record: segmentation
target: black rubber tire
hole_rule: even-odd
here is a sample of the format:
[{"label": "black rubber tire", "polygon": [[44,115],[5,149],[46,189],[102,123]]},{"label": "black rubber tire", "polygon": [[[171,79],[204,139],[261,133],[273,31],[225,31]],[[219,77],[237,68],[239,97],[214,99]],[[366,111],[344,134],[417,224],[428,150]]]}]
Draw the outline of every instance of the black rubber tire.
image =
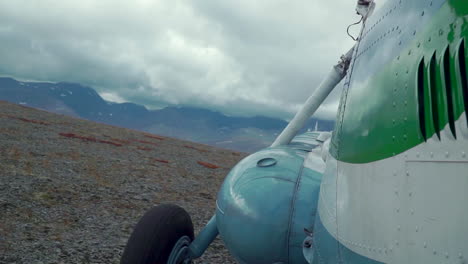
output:
[{"label": "black rubber tire", "polygon": [[193,242],[194,234],[192,220],[187,212],[182,208],[176,205],[170,204],[161,204],[151,209],[140,219],[135,228],[128,241],[121,259],[121,264],[166,264],[173,247],[180,238],[187,235]]}]

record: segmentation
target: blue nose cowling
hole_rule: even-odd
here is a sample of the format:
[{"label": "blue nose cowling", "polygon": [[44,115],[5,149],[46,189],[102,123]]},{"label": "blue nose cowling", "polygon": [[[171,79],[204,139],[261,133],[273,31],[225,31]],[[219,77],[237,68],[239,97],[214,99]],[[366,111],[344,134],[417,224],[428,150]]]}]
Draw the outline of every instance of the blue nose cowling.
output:
[{"label": "blue nose cowling", "polygon": [[288,263],[307,263],[303,256],[302,249],[302,243],[306,236],[304,229],[312,230],[315,217],[322,174],[312,169],[303,167],[304,159],[309,152],[283,147],[268,148],[250,155],[237,164],[227,176],[218,194],[216,216],[218,229],[222,239],[233,256],[241,263],[257,264]]}]

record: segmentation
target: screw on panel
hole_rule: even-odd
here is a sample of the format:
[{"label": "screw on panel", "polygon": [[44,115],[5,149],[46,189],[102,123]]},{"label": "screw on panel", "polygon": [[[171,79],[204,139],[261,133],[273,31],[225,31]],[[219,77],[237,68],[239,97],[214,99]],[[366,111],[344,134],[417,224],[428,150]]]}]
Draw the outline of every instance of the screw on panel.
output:
[{"label": "screw on panel", "polygon": [[425,12],[423,11],[422,10],[421,16],[424,16]]},{"label": "screw on panel", "polygon": [[433,158],[434,154],[433,152],[430,152],[430,157]]},{"label": "screw on panel", "polygon": [[408,55],[411,55],[412,51],[413,50],[409,50],[408,53]]},{"label": "screw on panel", "polygon": [[399,213],[400,209],[398,208],[397,207],[396,212]]},{"label": "screw on panel", "polygon": [[462,157],[465,158],[466,157],[466,153],[464,152],[462,152]]},{"label": "screw on panel", "polygon": [[445,155],[446,158],[450,157],[449,156],[449,152],[446,152]]},{"label": "screw on panel", "polygon": [[413,35],[416,35],[416,30],[414,30],[413,33]]},{"label": "screw on panel", "polygon": [[409,192],[409,196],[411,197],[412,196],[412,192]]},{"label": "screw on panel", "polygon": [[415,231],[418,232],[419,231],[419,227],[417,226],[416,225]]},{"label": "screw on panel", "polygon": [[418,42],[417,47],[419,48],[421,45],[422,44]]},{"label": "screw on panel", "polygon": [[426,248],[427,248],[427,242],[424,242],[423,247]]},{"label": "screw on panel", "polygon": [[401,226],[399,224],[397,227],[398,232],[399,231],[401,230]]},{"label": "screw on panel", "polygon": [[449,258],[449,253],[447,251],[445,254],[446,258]]},{"label": "screw on panel", "polygon": [[[410,213],[412,214],[410,215],[414,215],[414,209],[411,209]],[[411,196],[411,195],[410,194],[410,196]]]},{"label": "screw on panel", "polygon": [[410,176],[410,175],[409,171],[406,171],[406,176]]},{"label": "screw on panel", "polygon": [[437,253],[437,252],[434,248],[433,253],[435,256]]},{"label": "screw on panel", "polygon": [[431,42],[431,37],[429,37],[428,42]]},{"label": "screw on panel", "polygon": [[463,257],[462,252],[461,254],[460,252],[458,256],[461,260]]},{"label": "screw on panel", "polygon": [[444,32],[443,29],[440,29],[439,32],[439,36],[442,36]]}]

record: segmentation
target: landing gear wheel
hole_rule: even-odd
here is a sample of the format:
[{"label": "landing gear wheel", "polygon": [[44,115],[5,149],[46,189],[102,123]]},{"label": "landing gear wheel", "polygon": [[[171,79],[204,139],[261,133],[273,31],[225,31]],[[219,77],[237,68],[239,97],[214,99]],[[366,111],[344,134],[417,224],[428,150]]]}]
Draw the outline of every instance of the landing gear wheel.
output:
[{"label": "landing gear wheel", "polygon": [[121,260],[121,264],[184,264],[191,263],[188,253],[188,246],[194,238],[193,224],[189,215],[184,209],[176,205],[168,204],[162,204],[151,209],[143,216],[137,224],[127,243]]}]

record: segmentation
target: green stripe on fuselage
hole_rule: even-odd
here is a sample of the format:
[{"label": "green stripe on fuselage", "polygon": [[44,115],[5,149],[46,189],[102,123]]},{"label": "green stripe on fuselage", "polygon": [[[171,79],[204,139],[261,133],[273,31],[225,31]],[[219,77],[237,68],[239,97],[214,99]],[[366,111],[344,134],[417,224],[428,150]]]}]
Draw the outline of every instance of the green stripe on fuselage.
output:
[{"label": "green stripe on fuselage", "polygon": [[[445,127],[450,118],[457,120],[464,111],[460,74],[454,74],[459,68],[456,58],[460,41],[468,36],[468,1],[447,1],[433,16],[422,29],[421,33],[415,34],[411,44],[379,71],[365,81],[358,83],[353,83],[349,88],[344,107],[339,108],[344,111],[341,126],[336,128],[341,130],[336,132],[339,138],[334,137],[330,152],[338,160],[351,163],[365,163],[387,158],[405,151],[423,142],[424,138],[421,131],[419,115],[417,77],[419,64],[424,58],[424,71],[428,70],[430,66],[430,60],[435,52],[435,66],[438,89],[432,104],[437,104],[432,108],[426,105],[430,99],[425,98],[426,106],[425,112],[427,131],[427,139]],[[445,89],[444,68],[443,56],[448,46],[451,66],[453,70],[450,75],[452,89]],[[453,100],[449,102],[446,97],[450,95]],[[437,113],[427,112],[435,110],[433,108],[437,108]],[[450,109],[452,117],[448,118]],[[447,95],[446,90],[452,94]]]}]

